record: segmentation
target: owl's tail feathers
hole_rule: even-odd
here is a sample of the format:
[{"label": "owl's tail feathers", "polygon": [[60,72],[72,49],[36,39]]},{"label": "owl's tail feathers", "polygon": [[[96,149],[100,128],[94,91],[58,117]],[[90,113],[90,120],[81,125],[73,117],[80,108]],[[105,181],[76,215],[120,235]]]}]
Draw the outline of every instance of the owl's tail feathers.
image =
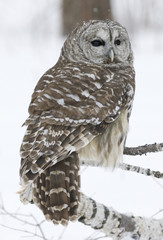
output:
[{"label": "owl's tail feathers", "polygon": [[48,220],[52,220],[54,224],[60,224],[67,225],[69,220],[73,221],[77,219],[77,210],[80,198],[80,191],[79,193],[80,188],[79,167],[79,162],[78,158],[77,153],[74,152],[66,159],[59,162],[46,170],[35,180],[33,190],[33,200],[36,205],[42,210],[45,216]]}]

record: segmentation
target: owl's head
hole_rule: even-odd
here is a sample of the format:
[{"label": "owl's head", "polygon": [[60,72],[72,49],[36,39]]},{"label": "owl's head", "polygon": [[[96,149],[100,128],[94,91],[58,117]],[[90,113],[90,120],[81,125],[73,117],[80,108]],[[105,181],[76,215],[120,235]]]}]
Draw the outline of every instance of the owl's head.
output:
[{"label": "owl's head", "polygon": [[101,65],[106,64],[115,64],[119,63],[132,65],[133,61],[133,56],[130,41],[126,29],[116,22],[108,20],[104,21],[98,20],[91,20],[87,22],[84,22],[74,29],[65,42],[62,51],[62,56],[69,61],[76,62],[86,62],[93,63]]}]

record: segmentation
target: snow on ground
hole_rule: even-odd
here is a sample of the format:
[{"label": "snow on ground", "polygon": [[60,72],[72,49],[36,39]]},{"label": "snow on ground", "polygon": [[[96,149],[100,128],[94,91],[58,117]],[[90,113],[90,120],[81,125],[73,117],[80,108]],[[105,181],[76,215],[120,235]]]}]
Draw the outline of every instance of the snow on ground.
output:
[{"label": "snow on ground", "polygon": [[[19,162],[20,164],[19,150],[20,144],[25,131],[21,126],[28,115],[27,110],[32,92],[38,80],[45,71],[56,63],[64,40],[59,34],[59,28],[57,24],[55,29],[56,35],[50,39],[43,39],[39,43],[35,40],[31,41],[30,34],[7,35],[2,36],[0,44],[1,78],[1,92],[0,96],[1,118],[1,126],[0,177],[0,192],[6,209],[11,212],[18,211],[25,214],[32,213],[38,220],[42,220],[43,216],[39,209],[32,205],[22,205],[16,193],[19,189]],[[127,146],[137,146],[143,144],[158,142],[163,142],[163,81],[162,77],[163,47],[162,35],[159,35],[159,47],[156,43],[156,35],[153,33],[140,34],[137,38],[134,35],[133,44],[135,60],[136,78],[136,92],[133,110],[130,122],[130,130],[127,141]],[[131,212],[136,215],[140,215],[150,217],[158,211],[163,208],[162,202],[163,196],[163,182],[152,178],[138,175],[138,174],[126,172],[119,170],[112,172],[108,170],[88,167],[82,171],[82,191],[86,194],[98,201],[112,207],[121,212]],[[157,153],[139,157],[130,157],[124,156],[124,161],[128,163],[150,168],[154,170],[158,170],[163,172],[163,157],[161,153]],[[86,239],[95,231],[79,223],[73,223],[68,226],[63,235],[62,239],[81,240]],[[10,230],[0,226],[0,239],[14,240],[19,240],[28,235],[17,231]],[[49,239],[58,239],[64,228],[60,226],[55,226],[48,222],[44,224],[44,231]],[[15,228],[28,229],[24,225],[4,216],[0,216],[0,223]],[[163,217],[163,212],[155,216],[159,218]],[[23,13],[21,17],[23,21]]]}]

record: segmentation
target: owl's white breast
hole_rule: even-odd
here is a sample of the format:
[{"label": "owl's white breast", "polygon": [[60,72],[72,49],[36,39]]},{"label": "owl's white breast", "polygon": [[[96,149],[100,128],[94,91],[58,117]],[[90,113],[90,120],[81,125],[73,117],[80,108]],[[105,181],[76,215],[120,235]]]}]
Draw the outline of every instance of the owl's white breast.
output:
[{"label": "owl's white breast", "polygon": [[128,129],[127,109],[124,109],[116,120],[112,123],[108,124],[106,131],[102,134],[96,137],[86,146],[78,151],[80,162],[86,164],[94,166],[114,167],[119,164],[120,160],[122,160],[124,144],[127,135]]}]

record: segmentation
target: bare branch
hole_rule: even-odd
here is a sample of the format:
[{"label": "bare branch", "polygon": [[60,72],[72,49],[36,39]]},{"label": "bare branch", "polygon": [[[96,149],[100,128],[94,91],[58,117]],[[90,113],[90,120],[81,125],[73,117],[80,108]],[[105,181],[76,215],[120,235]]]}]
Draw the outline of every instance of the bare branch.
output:
[{"label": "bare branch", "polygon": [[117,240],[127,239],[142,240],[146,239],[155,240],[163,240],[163,219],[158,220],[149,218],[137,217],[132,216],[134,215],[128,215],[119,213],[113,209],[107,207],[102,204],[96,202],[92,199],[88,197],[81,193],[81,202],[78,211],[79,217],[79,221],[84,224],[90,226],[94,229],[103,231],[107,236]]},{"label": "bare branch", "polygon": [[125,155],[133,155],[133,156],[146,154],[149,153],[159,152],[163,151],[163,143],[156,143],[152,144],[147,144],[142,146],[134,147],[125,147],[124,152]]},{"label": "bare branch", "polygon": [[163,173],[159,172],[160,171],[155,171],[151,170],[148,168],[144,168],[137,166],[131,165],[129,164],[121,163],[119,166],[122,170],[131,171],[142,174],[148,176],[150,176],[158,178],[163,178]]},{"label": "bare branch", "polygon": [[[30,225],[32,228],[32,230],[28,230],[20,228],[11,227],[7,225],[3,224],[0,223],[0,227],[1,226],[8,229],[20,232],[22,232],[29,235],[29,236],[34,237],[40,238],[44,240],[48,240],[45,235],[41,226],[45,221],[45,220],[38,222],[36,218],[31,214],[27,215],[28,214],[15,213],[11,213],[5,209],[3,202],[2,200],[2,203],[0,207],[0,215],[3,215],[8,216],[13,219],[19,222],[24,224],[24,225],[29,227]],[[40,234],[37,233],[37,229],[39,230]],[[34,229],[36,229],[36,231],[33,230]]]}]

